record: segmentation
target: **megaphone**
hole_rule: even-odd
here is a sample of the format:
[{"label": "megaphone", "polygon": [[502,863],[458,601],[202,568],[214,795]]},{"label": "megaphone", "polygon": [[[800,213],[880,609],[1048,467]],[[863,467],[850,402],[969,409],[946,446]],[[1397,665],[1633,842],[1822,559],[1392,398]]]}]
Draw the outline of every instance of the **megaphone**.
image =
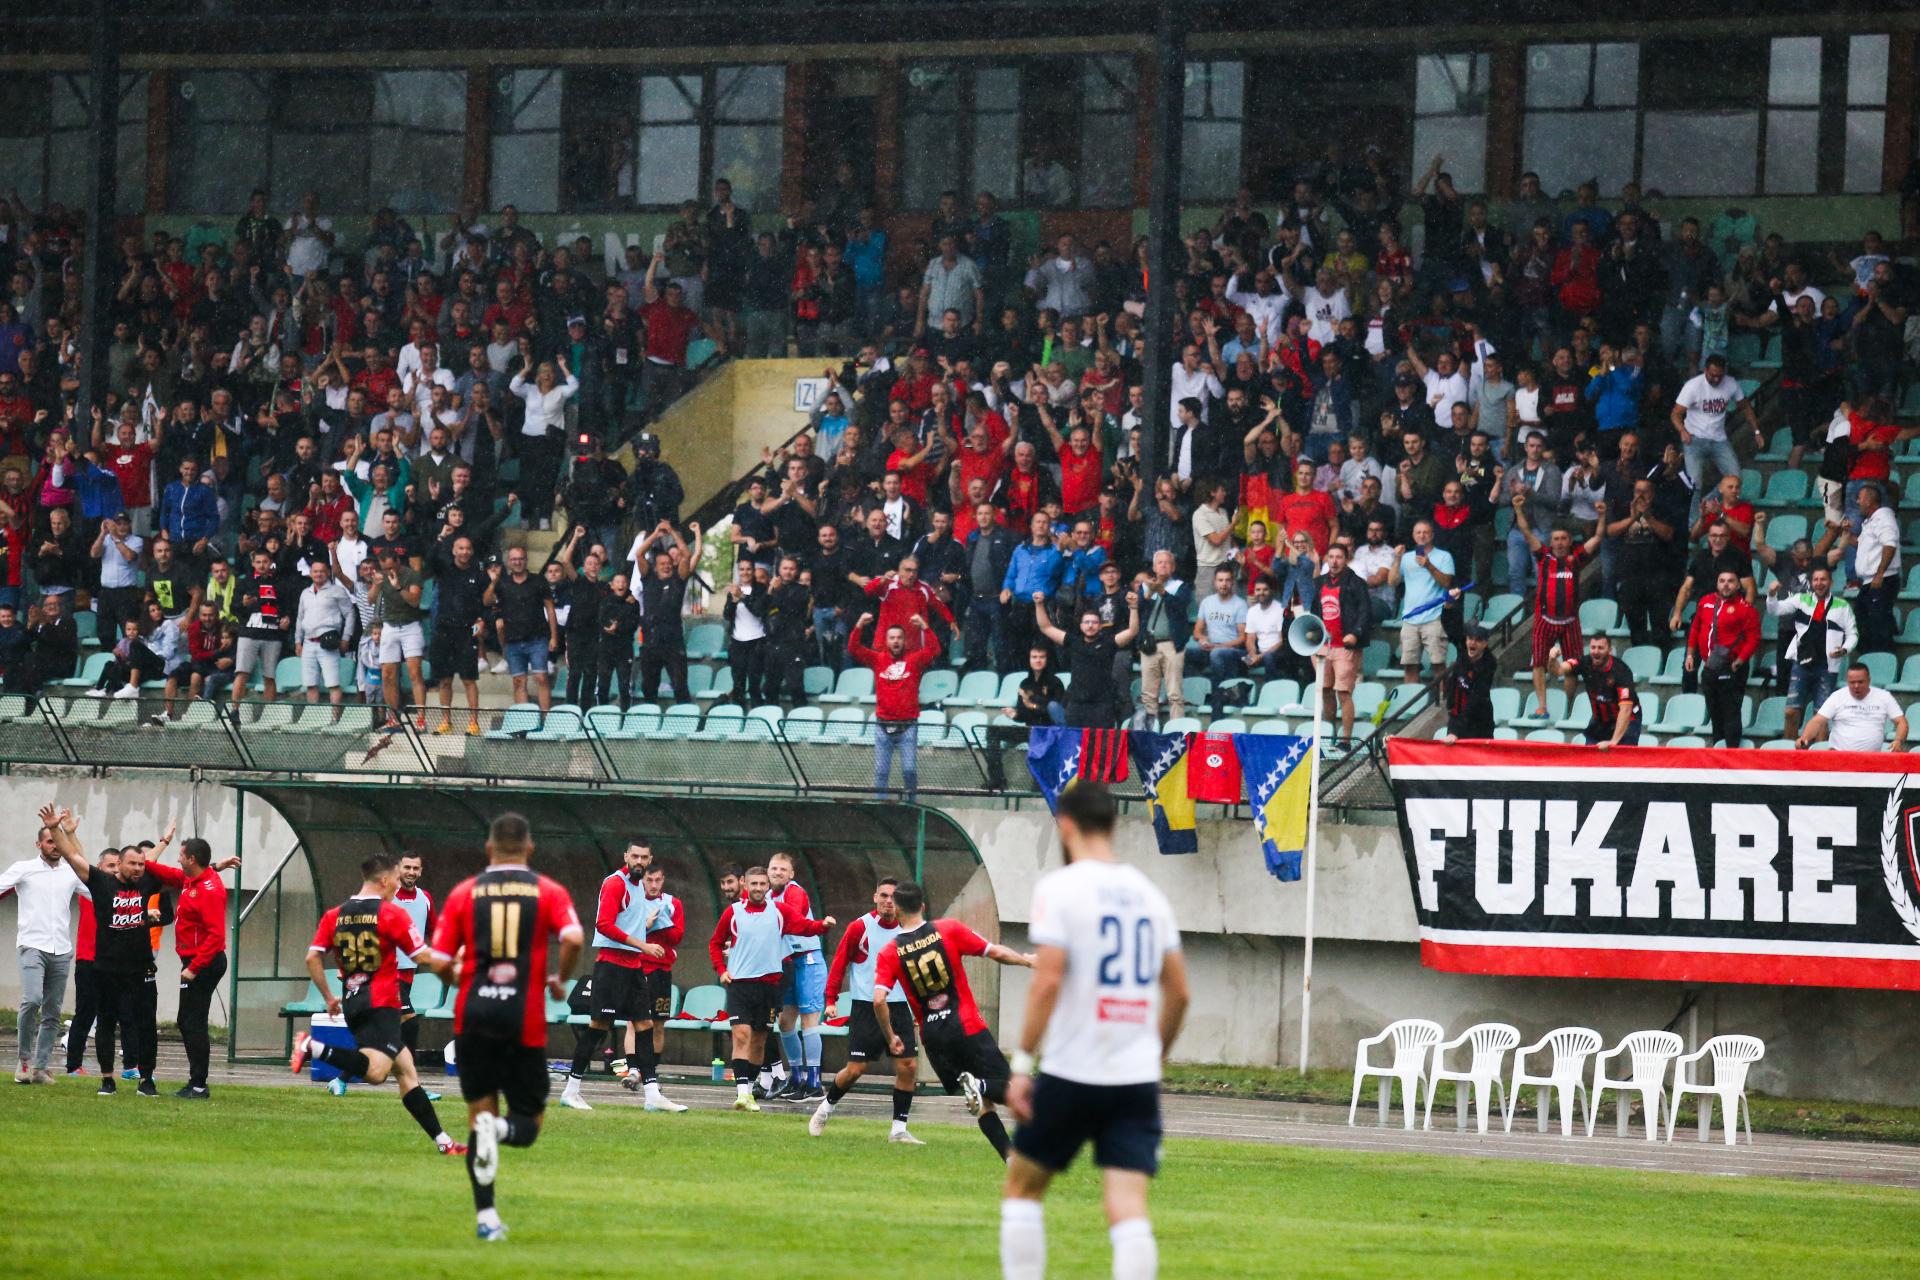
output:
[{"label": "megaphone", "polygon": [[1311,657],[1321,652],[1326,645],[1328,637],[1327,629],[1319,617],[1311,613],[1301,613],[1289,625],[1286,636],[1287,642],[1293,652],[1304,657]]}]

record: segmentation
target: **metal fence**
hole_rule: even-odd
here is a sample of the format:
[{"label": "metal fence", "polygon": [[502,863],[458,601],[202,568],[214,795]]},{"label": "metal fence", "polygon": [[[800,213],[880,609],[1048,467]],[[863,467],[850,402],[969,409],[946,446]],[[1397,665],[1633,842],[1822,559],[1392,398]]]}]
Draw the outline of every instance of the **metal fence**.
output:
[{"label": "metal fence", "polygon": [[[278,775],[360,775],[377,780],[432,779],[634,785],[697,792],[874,794],[875,788],[872,722],[707,716],[676,721],[672,712],[639,728],[613,708],[556,707],[544,718],[530,707],[483,709],[472,733],[464,707],[445,720],[438,706],[409,708],[401,724],[388,729],[386,708],[357,703],[184,703],[166,718],[160,696],[121,699],[45,696],[33,702],[13,694],[0,698],[0,763],[108,768],[150,768]],[[1032,797],[1040,795],[1026,764],[1028,730],[1022,727],[922,723],[918,726],[917,787],[922,795]],[[1387,806],[1377,733],[1330,758],[1321,789],[1327,805]],[[902,781],[897,766],[891,780],[896,797]]]}]

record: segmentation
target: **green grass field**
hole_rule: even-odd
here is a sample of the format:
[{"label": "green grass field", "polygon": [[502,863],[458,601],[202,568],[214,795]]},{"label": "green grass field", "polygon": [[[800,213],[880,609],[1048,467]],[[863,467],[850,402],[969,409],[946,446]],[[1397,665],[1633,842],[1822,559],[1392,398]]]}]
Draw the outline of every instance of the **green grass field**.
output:
[{"label": "green grass field", "polygon": [[[824,1140],[810,1140],[797,1110],[655,1116],[620,1106],[583,1114],[555,1110],[538,1146],[503,1153],[498,1205],[513,1234],[503,1246],[473,1240],[470,1197],[461,1162],[436,1155],[387,1090],[334,1099],[320,1091],[221,1086],[212,1105],[92,1095],[89,1080],[0,1093],[0,1277],[316,1277],[352,1273],[430,1280],[435,1277],[717,1276],[771,1252],[782,1280],[839,1280],[863,1272],[931,1278],[996,1277],[999,1165],[974,1129],[924,1123],[924,1149],[886,1145],[884,1122],[838,1117]],[[1920,1273],[1920,1196],[1883,1188],[1650,1174],[1505,1161],[1382,1156],[1178,1139],[1169,1143],[1154,1209],[1164,1276],[1870,1276]],[[1106,1277],[1108,1248],[1091,1170],[1079,1167],[1061,1184],[1048,1212],[1052,1277]],[[450,1129],[461,1117],[456,1095],[439,1104]]]}]

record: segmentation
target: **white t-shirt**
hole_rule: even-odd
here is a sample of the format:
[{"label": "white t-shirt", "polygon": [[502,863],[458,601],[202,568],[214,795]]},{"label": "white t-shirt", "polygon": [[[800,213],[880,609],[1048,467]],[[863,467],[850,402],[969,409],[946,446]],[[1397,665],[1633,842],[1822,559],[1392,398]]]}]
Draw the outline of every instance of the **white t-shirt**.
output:
[{"label": "white t-shirt", "polygon": [[1738,381],[1730,374],[1724,374],[1717,386],[1710,383],[1703,372],[1689,380],[1680,391],[1676,403],[1685,410],[1685,423],[1687,432],[1704,440],[1727,440],[1726,417],[1729,410],[1745,398]]},{"label": "white t-shirt", "polygon": [[1232,542],[1230,538],[1218,546],[1207,541],[1208,537],[1231,527],[1231,518],[1224,509],[1218,511],[1203,505],[1194,511],[1191,520],[1196,552],[1196,580],[1204,583],[1210,591],[1212,584],[1212,569],[1231,560]]},{"label": "white t-shirt", "polygon": [[[1350,564],[1351,569],[1365,582],[1370,582],[1374,574],[1391,567],[1395,560],[1393,548],[1387,545],[1375,546],[1363,543],[1355,549]],[[1383,579],[1381,587],[1389,589]]]},{"label": "white t-shirt", "polygon": [[1458,371],[1448,377],[1430,368],[1423,377],[1428,399],[1436,421],[1444,426],[1449,423],[1451,408],[1455,403],[1466,402],[1469,393],[1468,379]]},{"label": "white t-shirt", "polygon": [[1287,612],[1278,601],[1270,601],[1266,605],[1253,604],[1248,608],[1245,624],[1247,632],[1254,640],[1257,652],[1265,654],[1277,648],[1284,641],[1287,624]]},{"label": "white t-shirt", "polygon": [[1514,394],[1514,402],[1518,424],[1516,434],[1520,444],[1532,434],[1544,434],[1544,428],[1539,408],[1541,389],[1537,386],[1531,388],[1517,387]]},{"label": "white t-shirt", "polygon": [[1828,722],[1828,741],[1835,750],[1878,751],[1884,750],[1886,724],[1904,713],[1892,695],[1883,688],[1871,688],[1865,697],[1856,699],[1849,688],[1842,687],[1829,696],[1817,712]]},{"label": "white t-shirt", "polygon": [[1046,1075],[1085,1084],[1110,1086],[1159,1082],[1161,1075],[1162,1044],[1159,1031],[1161,967],[1165,954],[1181,948],[1177,925],[1169,901],[1138,867],[1086,860],[1046,873],[1034,887],[1028,935],[1034,946],[1059,947],[1067,952],[1066,974],[1042,1045],[1042,1069]]},{"label": "white t-shirt", "polygon": [[1210,367],[1203,361],[1198,371],[1189,374],[1182,362],[1176,362],[1171,368],[1169,410],[1172,421],[1178,422],[1178,403],[1185,398],[1196,398],[1201,402],[1200,419],[1203,424],[1208,421],[1212,399],[1224,399],[1224,389]]},{"label": "white t-shirt", "polygon": [[1807,285],[1799,290],[1783,289],[1782,296],[1790,309],[1796,306],[1801,297],[1808,297],[1812,299],[1816,315],[1826,299],[1824,292],[1815,286]]},{"label": "white t-shirt", "polygon": [[285,222],[285,228],[291,235],[292,239],[288,249],[287,262],[290,271],[297,276],[309,275],[324,268],[330,252],[329,247],[315,231],[330,233],[334,227],[329,217],[310,218],[302,212],[291,217]]},{"label": "white t-shirt", "polygon": [[1880,571],[1882,551],[1890,546],[1894,552],[1886,565],[1885,573],[1889,579],[1895,575],[1901,566],[1899,524],[1890,507],[1882,505],[1869,517],[1864,520],[1856,545],[1854,572],[1855,578],[1864,583],[1870,582],[1875,574]]},{"label": "white t-shirt", "polygon": [[1316,287],[1310,286],[1305,290],[1304,306],[1309,323],[1308,338],[1323,344],[1334,340],[1338,322],[1350,316],[1351,312],[1345,289],[1337,286],[1331,294],[1322,294]]}]

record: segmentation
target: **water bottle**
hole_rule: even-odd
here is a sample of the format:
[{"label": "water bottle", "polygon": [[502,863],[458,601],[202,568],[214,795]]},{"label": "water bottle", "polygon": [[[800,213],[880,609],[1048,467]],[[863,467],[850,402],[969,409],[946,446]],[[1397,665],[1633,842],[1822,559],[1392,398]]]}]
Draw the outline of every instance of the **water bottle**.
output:
[{"label": "water bottle", "polygon": [[727,1064],[723,1059],[715,1057],[712,1061],[711,1067],[713,1083],[721,1084],[726,1082],[727,1072]]}]

